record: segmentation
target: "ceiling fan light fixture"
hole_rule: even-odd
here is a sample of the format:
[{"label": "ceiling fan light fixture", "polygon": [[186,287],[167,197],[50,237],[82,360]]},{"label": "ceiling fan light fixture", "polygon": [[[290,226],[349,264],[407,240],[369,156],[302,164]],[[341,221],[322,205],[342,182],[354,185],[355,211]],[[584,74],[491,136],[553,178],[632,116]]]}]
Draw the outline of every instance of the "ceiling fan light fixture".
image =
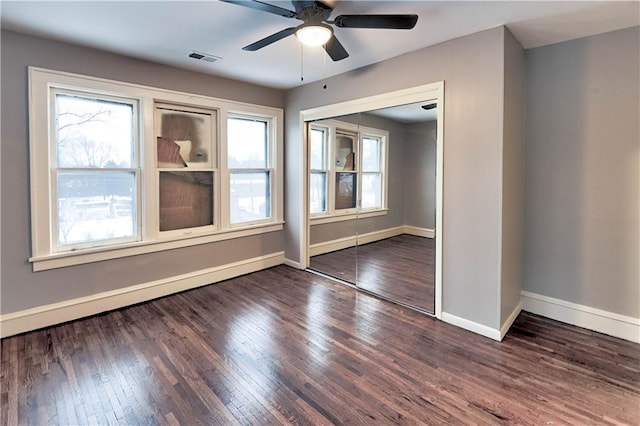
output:
[{"label": "ceiling fan light fixture", "polygon": [[330,26],[320,23],[304,25],[299,27],[295,34],[299,41],[304,45],[310,47],[318,47],[324,45],[333,36],[333,31]]}]

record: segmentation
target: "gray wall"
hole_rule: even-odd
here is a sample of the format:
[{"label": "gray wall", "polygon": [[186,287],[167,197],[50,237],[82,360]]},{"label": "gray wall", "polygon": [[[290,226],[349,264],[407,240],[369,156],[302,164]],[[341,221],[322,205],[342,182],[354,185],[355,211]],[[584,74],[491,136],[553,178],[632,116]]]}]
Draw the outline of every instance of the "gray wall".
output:
[{"label": "gray wall", "polygon": [[499,328],[501,206],[500,208],[502,142],[504,27],[498,27],[417,51],[328,79],[328,88],[323,91],[321,83],[313,83],[288,91],[286,101],[286,216],[287,224],[285,240],[286,256],[293,261],[299,261],[299,241],[305,225],[301,222],[302,178],[304,171],[302,156],[302,135],[299,123],[301,110],[445,80],[444,141],[444,166],[443,297],[443,311],[494,329]]},{"label": "gray wall", "polygon": [[525,135],[525,84],[526,80],[525,51],[509,31],[505,31],[504,76],[504,109],[502,161],[503,165],[502,186],[502,229],[501,290],[500,325],[504,325],[519,304],[521,296],[523,276],[524,200],[524,157]]},{"label": "gray wall", "polygon": [[406,124],[405,129],[404,158],[403,164],[404,174],[404,197],[405,209],[404,224],[406,225],[435,230],[436,188],[436,152],[437,120],[422,123]]},{"label": "gray wall", "polygon": [[284,95],[282,91],[186,71],[95,50],[6,31],[1,32],[1,63],[2,153],[1,174],[2,190],[1,281],[1,312],[5,314],[29,308],[125,287],[280,251],[284,249],[283,232],[275,232],[259,236],[101,262],[34,273],[29,262],[30,250],[29,173],[27,103],[27,69],[29,65],[188,92],[276,107],[284,107]]},{"label": "gray wall", "polygon": [[640,317],[639,237],[640,155],[640,88],[639,27],[623,30],[530,50],[526,55],[528,76],[527,107],[525,250],[525,273],[524,290],[531,292],[633,317]]}]

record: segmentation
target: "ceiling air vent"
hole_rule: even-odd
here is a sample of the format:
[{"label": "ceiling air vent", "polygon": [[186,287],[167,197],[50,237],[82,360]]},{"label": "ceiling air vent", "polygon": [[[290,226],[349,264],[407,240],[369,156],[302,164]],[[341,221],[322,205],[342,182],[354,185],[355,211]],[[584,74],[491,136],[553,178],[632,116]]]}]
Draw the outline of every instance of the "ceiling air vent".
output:
[{"label": "ceiling air vent", "polygon": [[212,55],[205,53],[195,51],[191,51],[188,56],[189,57],[198,60],[211,63],[223,58]]}]

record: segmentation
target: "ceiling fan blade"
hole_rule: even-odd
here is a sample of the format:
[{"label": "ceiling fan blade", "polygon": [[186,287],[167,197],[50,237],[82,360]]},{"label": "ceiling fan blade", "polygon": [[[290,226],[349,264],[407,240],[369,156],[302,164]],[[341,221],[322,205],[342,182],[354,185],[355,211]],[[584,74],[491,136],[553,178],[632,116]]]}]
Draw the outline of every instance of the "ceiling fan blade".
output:
[{"label": "ceiling fan blade", "polygon": [[347,58],[349,55],[345,48],[343,46],[337,39],[334,34],[324,46],[324,48],[327,53],[333,61],[338,61]]},{"label": "ceiling fan blade", "polygon": [[402,14],[400,15],[341,15],[335,18],[334,23],[337,27],[348,28],[365,28],[388,29],[411,29],[415,27],[418,19],[418,15],[412,14]]},{"label": "ceiling fan blade", "polygon": [[297,27],[290,27],[273,34],[249,45],[243,47],[243,50],[250,51],[255,51],[260,49],[284,38],[295,33]]},{"label": "ceiling fan blade", "polygon": [[219,0],[221,1],[238,5],[262,11],[270,13],[289,18],[296,18],[296,12],[292,11],[265,3],[255,0]]}]

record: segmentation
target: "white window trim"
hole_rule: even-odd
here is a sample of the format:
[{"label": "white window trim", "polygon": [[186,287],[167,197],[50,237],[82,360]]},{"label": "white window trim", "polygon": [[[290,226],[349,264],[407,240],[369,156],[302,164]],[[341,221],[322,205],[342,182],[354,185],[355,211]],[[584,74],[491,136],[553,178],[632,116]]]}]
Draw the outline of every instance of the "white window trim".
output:
[{"label": "white window trim", "polygon": [[[221,173],[218,165],[218,150],[212,150],[210,167],[199,168],[195,167],[189,167],[185,169],[175,168],[153,167],[154,191],[152,204],[144,204],[142,205],[158,206],[160,193],[158,179],[161,171],[176,171],[195,172],[200,171],[213,173],[214,193],[213,224],[196,227],[161,231],[158,226],[147,230],[147,240],[172,240],[195,236],[212,234],[221,230],[220,222],[221,202],[216,202],[215,194],[219,194],[223,192],[220,180]],[[204,108],[200,106],[187,105],[170,102],[155,101],[153,112],[155,126],[157,117],[157,109],[160,108],[199,113],[206,112],[211,112],[214,119],[213,126],[213,148],[220,144],[219,132],[220,112],[218,108]],[[157,208],[146,208],[145,219],[150,223],[155,223],[159,225],[159,212]],[[150,164],[157,165],[157,148],[150,149],[153,158]],[[155,137],[160,133],[154,126],[153,148],[156,142]],[[142,169],[146,171],[147,167]]]},{"label": "white window trim", "polygon": [[[380,152],[382,158],[383,166],[377,173],[381,173],[381,207],[369,208],[361,208],[362,201],[360,198],[359,203],[359,212],[361,217],[367,217],[363,215],[370,212],[388,211],[388,205],[387,191],[388,185],[388,163],[389,141],[389,131],[362,126],[360,126],[359,143],[362,147],[364,138],[369,137],[373,139],[378,139],[382,145]],[[358,186],[361,196],[362,194],[362,179],[365,173],[362,166],[363,155],[361,152],[358,160],[359,164],[359,179]]]},{"label": "white window trim", "polygon": [[[269,173],[270,194],[277,190],[275,165],[278,158],[278,153],[282,151],[277,145],[269,142],[271,140],[277,140],[278,135],[275,123],[276,119],[271,116],[255,113],[249,115],[246,111],[240,112],[229,111],[225,118],[224,122],[225,136],[228,122],[228,118],[253,119],[263,120],[267,122],[268,130],[267,157],[267,167],[262,169],[258,168],[232,168],[228,167],[228,160],[221,165],[221,170],[224,171],[223,175],[229,180],[231,173],[244,171],[248,172],[260,170]],[[262,224],[267,224],[273,222],[275,206],[272,199],[270,201],[270,217],[265,219],[235,223],[231,222],[229,207],[225,208],[225,227],[234,229],[239,228],[244,228],[248,226],[258,226]],[[226,137],[223,142],[225,153],[224,158],[227,159],[226,149],[228,141]],[[230,207],[230,199],[226,197],[226,205]],[[231,192],[223,192],[223,196],[228,197]],[[226,187],[230,187],[230,182],[226,182]]]},{"label": "white window trim", "polygon": [[[330,149],[331,141],[330,137],[331,133],[331,128],[327,125],[320,125],[314,123],[310,125],[310,130],[315,130],[320,131],[324,134],[323,147],[323,160],[322,168],[316,169],[311,168],[311,158],[309,158],[309,173],[318,173],[324,175],[324,211],[314,212],[313,213],[309,207],[310,214],[313,216],[326,215],[329,208],[328,201],[330,168],[328,163],[329,159],[328,157]],[[308,143],[311,144],[311,137],[309,134]],[[309,154],[311,157],[311,150],[309,147]]]},{"label": "white window trim", "polygon": [[[128,83],[33,67],[29,67],[29,117],[32,255],[29,260],[33,265],[33,270],[38,271],[166,250],[283,230],[283,109],[262,106]],[[90,94],[125,97],[138,100],[139,128],[141,144],[139,149],[142,185],[139,196],[141,203],[143,227],[140,241],[74,251],[54,253],[52,245],[52,216],[50,159],[51,155],[49,116],[51,112],[49,101],[52,88],[81,91]],[[228,190],[219,191],[220,198],[215,198],[220,205],[221,228],[216,230],[187,229],[179,235],[161,235],[156,231],[158,222],[157,205],[157,171],[155,157],[154,106],[158,103],[180,105],[219,110],[217,156],[221,172],[219,180],[222,188],[228,188],[228,177],[223,169],[226,158],[226,118],[228,113],[267,117],[272,120],[273,144],[271,219],[260,223],[244,223],[239,226],[225,228],[224,218],[229,205]]]},{"label": "white window trim", "polygon": [[[140,110],[139,99],[135,98],[101,93],[83,91],[60,87],[51,87],[49,91],[49,107],[52,115],[57,113],[56,98],[59,94],[120,102],[132,105],[134,143],[133,150],[133,162],[129,168],[113,168],[104,169],[97,167],[59,167],[56,150],[49,147],[48,154],[50,163],[46,169],[50,172],[50,196],[52,200],[57,199],[58,183],[58,172],[62,170],[71,171],[71,170],[84,171],[111,172],[118,171],[131,172],[135,174],[136,197],[135,204],[139,207],[141,200],[141,186],[142,176],[140,164],[140,135],[139,122]],[[98,243],[86,242],[66,245],[62,247],[59,242],[59,224],[55,226],[55,222],[52,218],[50,229],[50,245],[52,254],[64,253],[71,251],[92,249],[105,245]],[[136,224],[135,229],[135,236],[116,239],[110,239],[107,245],[124,244],[141,241],[142,237],[141,218],[140,209],[137,209],[134,219]],[[57,132],[55,120],[51,119],[48,124],[50,138],[55,140]],[[51,217],[56,218],[59,214],[58,203],[51,201]]]},{"label": "white window trim", "polygon": [[[387,195],[388,179],[388,165],[389,131],[331,119],[310,124],[314,127],[321,128],[327,130],[327,150],[326,155],[329,162],[327,166],[326,211],[317,213],[310,213],[309,220],[312,225],[336,222],[387,215],[388,211],[388,199]],[[334,185],[336,170],[333,164],[335,144],[335,134],[340,131],[355,133],[357,140],[357,167],[355,172],[357,176],[357,208],[335,210],[335,190]],[[362,209],[361,204],[362,155],[361,150],[362,140],[365,135],[381,139],[383,160],[382,177],[382,207]]]}]

